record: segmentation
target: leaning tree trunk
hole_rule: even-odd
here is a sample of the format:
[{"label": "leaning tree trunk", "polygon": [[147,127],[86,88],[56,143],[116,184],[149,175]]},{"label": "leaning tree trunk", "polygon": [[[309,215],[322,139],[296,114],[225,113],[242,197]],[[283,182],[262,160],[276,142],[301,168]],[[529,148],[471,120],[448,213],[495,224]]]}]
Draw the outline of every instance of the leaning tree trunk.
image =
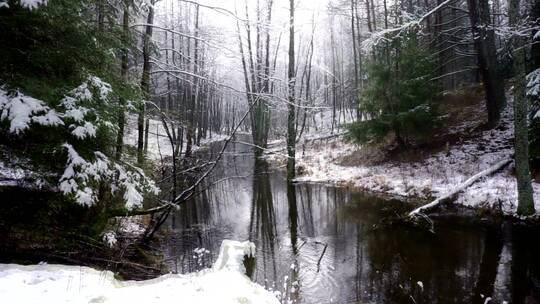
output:
[{"label": "leaning tree trunk", "polygon": [[145,101],[150,98],[150,47],[153,31],[154,7],[153,9],[154,0],[149,7],[149,11],[147,19],[147,24],[144,38],[143,43],[143,69],[141,83],[141,87],[143,95],[143,101],[139,108],[138,125],[138,134],[137,157],[137,161],[139,165],[143,164],[144,160],[144,138],[145,134],[144,130],[145,124],[145,110],[146,108]]},{"label": "leaning tree trunk", "polygon": [[287,137],[287,150],[288,154],[287,169],[287,176],[288,182],[295,178],[295,147],[296,139],[295,116],[295,108],[294,104],[295,100],[295,53],[294,46],[295,48],[294,33],[294,0],[289,0],[290,8],[290,20],[289,43],[288,84],[288,98],[289,102],[288,107],[288,117],[287,128],[288,132]]},{"label": "leaning tree trunk", "polygon": [[[535,213],[532,184],[531,186],[531,176],[529,166],[529,153],[528,148],[529,144],[528,135],[528,124],[527,119],[528,111],[528,107],[525,90],[526,75],[525,66],[525,40],[517,34],[513,39],[514,60],[513,65],[515,73],[514,94],[514,117],[515,139],[514,143],[515,147],[515,161],[518,196],[518,207],[517,211],[518,215],[531,215]],[[520,19],[520,0],[509,0],[509,20],[511,26],[517,26]]]},{"label": "leaning tree trunk", "polygon": [[497,69],[497,63],[495,39],[494,31],[491,22],[491,15],[488,1],[482,0],[467,0],[469,8],[469,15],[472,28],[474,44],[476,49],[479,69],[482,76],[486,99],[486,105],[488,113],[488,126],[492,128],[496,126],[500,118],[500,114],[506,103],[503,81]]}]

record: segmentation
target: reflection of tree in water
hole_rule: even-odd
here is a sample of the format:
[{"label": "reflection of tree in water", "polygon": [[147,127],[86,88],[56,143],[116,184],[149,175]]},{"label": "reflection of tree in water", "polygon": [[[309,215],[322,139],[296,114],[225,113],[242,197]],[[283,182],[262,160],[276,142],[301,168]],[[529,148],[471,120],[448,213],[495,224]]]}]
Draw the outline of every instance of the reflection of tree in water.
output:
[{"label": "reflection of tree in water", "polygon": [[[268,170],[268,164],[261,160],[255,159],[253,182],[252,205],[250,213],[249,237],[256,245],[257,250],[258,264],[262,262],[262,272],[265,288],[267,283],[276,281],[277,277],[276,256],[275,247],[277,244],[277,234],[275,213],[271,185]],[[258,271],[255,271],[255,277],[258,277]],[[271,275],[271,277],[266,276]]]},{"label": "reflection of tree in water", "polygon": [[510,291],[506,292],[512,294],[512,298],[507,300],[510,303],[524,303],[529,304],[536,303],[540,303],[540,243],[532,236],[537,236],[540,232],[540,228],[520,227],[509,227],[509,229],[504,231],[506,239],[510,234],[511,240],[510,245],[507,247],[510,258],[509,265],[506,265],[506,271],[502,270],[502,275],[498,275],[503,282],[496,282],[498,286],[506,282],[505,287]]},{"label": "reflection of tree in water", "polygon": [[297,195],[300,200],[300,205],[301,215],[303,219],[303,223],[302,228],[303,234],[307,237],[315,237],[315,232],[313,214],[313,193],[312,195],[313,190],[311,185],[304,185],[296,187],[297,191]]},{"label": "reflection of tree in water", "polygon": [[215,244],[214,240],[216,237],[213,229],[208,229],[213,213],[212,205],[207,188],[208,182],[204,181],[200,188],[202,189],[200,195],[180,206],[178,211],[171,214],[169,221],[169,228],[175,233],[167,238],[169,243],[167,247],[170,251],[169,255],[172,260],[173,267],[172,271],[179,273],[187,273],[197,271],[209,267],[212,263],[212,256],[204,253],[198,254],[193,251],[198,248],[205,248],[212,249]]},{"label": "reflection of tree in water", "polygon": [[298,255],[299,251],[298,246],[298,209],[297,204],[296,189],[294,185],[288,182],[287,187],[287,196],[289,211],[289,227],[293,261],[290,268],[291,272],[284,293],[288,298],[288,303],[297,303],[299,300],[300,289],[299,278],[299,268]]},{"label": "reflection of tree in water", "polygon": [[[346,217],[355,227],[356,244],[351,250],[355,255],[356,269],[354,290],[356,291],[355,299],[360,302],[395,303],[471,303],[475,284],[478,277],[479,263],[482,257],[483,235],[480,231],[457,230],[450,227],[438,227],[437,234],[433,235],[416,230],[409,230],[401,226],[382,227],[379,220],[390,215],[381,205],[383,201],[371,197],[357,197],[355,203],[346,207]],[[422,281],[423,288],[416,283]],[[373,229],[374,225],[381,228]],[[393,204],[394,209],[399,207]]]}]

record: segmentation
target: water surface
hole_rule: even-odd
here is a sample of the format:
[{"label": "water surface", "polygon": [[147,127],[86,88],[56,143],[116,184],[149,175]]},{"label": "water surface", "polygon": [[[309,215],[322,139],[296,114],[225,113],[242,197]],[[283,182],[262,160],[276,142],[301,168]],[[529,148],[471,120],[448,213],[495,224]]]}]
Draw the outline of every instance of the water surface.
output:
[{"label": "water surface", "polygon": [[164,248],[168,264],[173,272],[184,273],[210,267],[216,258],[222,239],[251,240],[257,245],[256,266],[253,279],[262,285],[279,293],[283,303],[485,303],[489,296],[492,303],[540,303],[540,257],[539,232],[506,224],[482,224],[472,220],[454,217],[436,219],[436,235],[398,225],[386,225],[389,220],[412,207],[409,203],[379,198],[363,193],[317,184],[302,184],[287,186],[283,172],[261,161],[255,161],[248,147],[234,143],[214,175],[205,182],[208,189],[172,216],[166,227],[172,231],[166,240]]}]

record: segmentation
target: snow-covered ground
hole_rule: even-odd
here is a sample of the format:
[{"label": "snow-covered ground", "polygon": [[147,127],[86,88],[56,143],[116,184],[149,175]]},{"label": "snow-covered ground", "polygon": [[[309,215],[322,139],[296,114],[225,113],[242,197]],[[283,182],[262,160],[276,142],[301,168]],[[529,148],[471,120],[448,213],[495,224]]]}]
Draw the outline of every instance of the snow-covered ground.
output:
[{"label": "snow-covered ground", "polygon": [[190,274],[183,275],[169,274],[149,281],[120,281],[114,278],[113,273],[108,271],[100,271],[86,267],[58,265],[38,265],[26,266],[11,264],[0,264],[0,303],[35,304],[87,303],[104,303],[157,304],[164,303],[214,304],[218,303],[223,304],[279,304],[274,294],[253,282],[243,274],[245,270],[242,263],[244,255],[253,255],[255,249],[253,243],[224,240],[222,244],[220,254],[213,268]]},{"label": "snow-covered ground", "polygon": [[[353,187],[386,194],[414,198],[428,199],[444,195],[458,185],[477,173],[505,159],[512,157],[513,151],[511,140],[513,136],[513,113],[512,104],[509,104],[503,114],[499,128],[485,131],[479,136],[449,147],[447,151],[439,152],[419,162],[389,162],[379,165],[368,165],[350,166],[340,165],[343,158],[362,148],[354,144],[347,143],[340,137],[320,142],[308,141],[297,146],[297,167],[301,168],[297,181],[306,182],[320,182]],[[482,179],[468,188],[457,197],[456,203],[464,206],[501,208],[506,214],[514,214],[517,208],[517,191],[515,178],[512,174],[512,164],[496,174]],[[540,211],[540,184],[533,182],[536,209]],[[272,154],[267,157],[271,162],[284,163],[286,159],[280,154]],[[458,134],[464,126],[459,126]]]},{"label": "snow-covered ground", "polygon": [[[148,152],[148,156],[153,159],[158,160],[162,157],[172,156],[172,148],[168,137],[161,121],[154,119],[149,120]],[[124,141],[126,145],[136,147],[138,138],[137,119],[136,115],[129,115],[127,118],[127,126],[125,130]],[[201,140],[201,147],[193,145],[193,151],[197,151],[202,147],[211,143],[225,140],[229,136],[222,134],[211,133],[205,138]],[[184,138],[184,143],[183,152],[185,152],[186,145],[186,141]]]}]

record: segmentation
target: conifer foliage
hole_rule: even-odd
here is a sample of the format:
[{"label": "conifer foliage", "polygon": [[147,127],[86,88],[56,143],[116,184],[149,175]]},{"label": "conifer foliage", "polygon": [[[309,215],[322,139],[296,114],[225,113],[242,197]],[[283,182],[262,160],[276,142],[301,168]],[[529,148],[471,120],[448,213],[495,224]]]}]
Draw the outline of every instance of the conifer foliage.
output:
[{"label": "conifer foliage", "polygon": [[381,141],[391,134],[395,136],[397,143],[401,146],[410,145],[430,134],[437,122],[437,115],[436,106],[433,102],[437,93],[436,83],[429,80],[433,77],[434,69],[434,64],[431,58],[419,45],[417,40],[412,37],[406,37],[395,41],[393,49],[385,48],[379,55],[372,58],[368,63],[367,71],[368,81],[360,96],[360,109],[363,119],[349,125],[350,139],[359,143],[376,142]]}]

